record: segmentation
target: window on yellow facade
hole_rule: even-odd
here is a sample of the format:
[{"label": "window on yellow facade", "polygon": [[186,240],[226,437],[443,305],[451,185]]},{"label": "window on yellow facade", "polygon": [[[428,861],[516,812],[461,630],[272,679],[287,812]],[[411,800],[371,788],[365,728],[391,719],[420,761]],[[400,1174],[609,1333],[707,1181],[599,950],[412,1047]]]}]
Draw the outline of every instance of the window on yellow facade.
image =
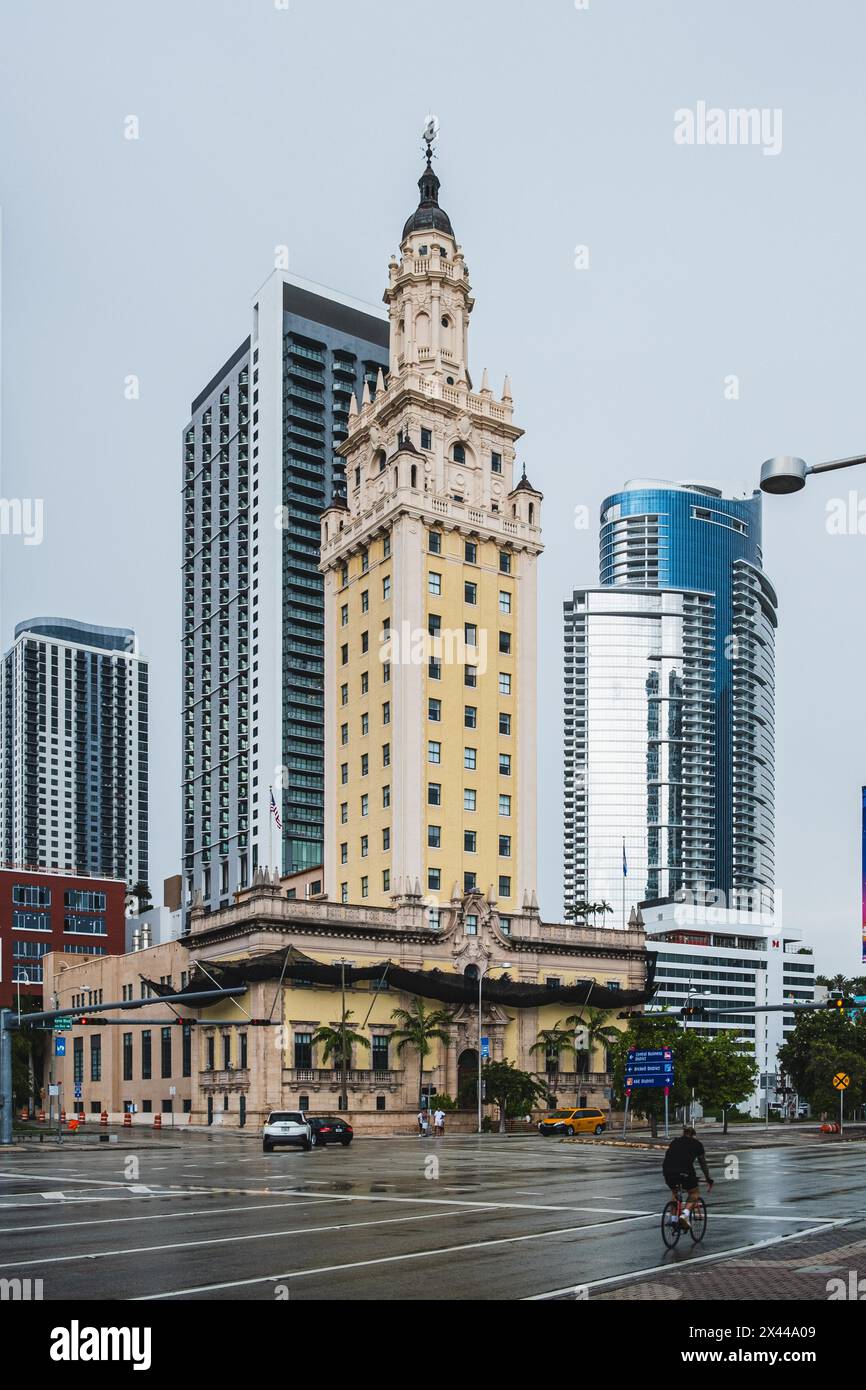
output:
[{"label": "window on yellow facade", "polygon": [[433,848],[441,848],[441,827],[437,825],[428,825],[428,835],[427,839],[428,847]]},{"label": "window on yellow facade", "polygon": [[382,763],[383,767],[389,767],[391,758],[390,751],[390,743],[385,743],[382,747]]},{"label": "window on yellow facade", "polygon": [[341,863],[345,865],[348,861],[348,846],[347,842],[341,842],[340,849]]},{"label": "window on yellow facade", "polygon": [[383,808],[389,808],[391,803],[391,792],[390,783],[382,787],[382,802]]},{"label": "window on yellow facade", "polygon": [[511,614],[511,595],[509,591],[499,591],[499,611],[504,614]]},{"label": "window on yellow facade", "polygon": [[344,882],[340,885],[341,891],[341,903],[345,904],[348,903],[348,883]]},{"label": "window on yellow facade", "polygon": [[391,669],[391,662],[385,662],[382,664],[383,678],[383,683],[390,683]]},{"label": "window on yellow facade", "polygon": [[361,635],[361,650],[362,654],[366,654],[369,650],[369,632],[365,630]]},{"label": "window on yellow facade", "polygon": [[478,643],[478,629],[476,624],[466,623],[464,626],[464,640],[466,645],[470,647],[476,647]]},{"label": "window on yellow facade", "polygon": [[382,871],[382,886],[384,892],[390,892],[390,871],[386,869]]},{"label": "window on yellow facade", "polygon": [[341,823],[346,824],[348,820],[348,803],[341,803],[340,814]]},{"label": "window on yellow facade", "polygon": [[506,631],[499,631],[499,651],[503,654],[510,654],[511,650],[511,634]]},{"label": "window on yellow facade", "polygon": [[362,876],[361,881],[361,898],[366,899],[369,895],[369,882],[367,876]]},{"label": "window on yellow facade", "polygon": [[341,664],[346,665],[348,662],[348,644],[341,644]]},{"label": "window on yellow facade", "polygon": [[498,883],[498,892],[500,897],[507,898],[511,896],[511,880],[510,876],[500,876]]},{"label": "window on yellow facade", "polygon": [[511,715],[507,713],[499,713],[499,734],[505,736],[510,736],[511,732]]},{"label": "window on yellow facade", "polygon": [[473,542],[467,541],[464,544],[464,562],[474,565],[477,564],[477,544]]},{"label": "window on yellow facade", "polygon": [[511,755],[509,754],[499,753],[499,771],[500,775],[507,776],[511,776]]},{"label": "window on yellow facade", "polygon": [[464,747],[464,768],[468,770],[475,770],[477,765],[477,749],[470,747]]},{"label": "window on yellow facade", "polygon": [[391,596],[391,580],[390,576],[385,576],[382,581],[383,593],[383,600],[389,600]]},{"label": "window on yellow facade", "polygon": [[473,688],[477,687],[477,667],[473,665],[466,665],[464,669],[464,684],[466,687]]},{"label": "window on yellow facade", "polygon": [[348,625],[349,613],[348,604],[341,605],[341,626],[345,626]]},{"label": "window on yellow facade", "polygon": [[361,594],[361,612],[365,613],[369,611],[369,590],[364,590]]},{"label": "window on yellow facade", "polygon": [[464,601],[470,605],[477,605],[477,597],[478,587],[476,583],[468,581],[464,583]]},{"label": "window on yellow facade", "polygon": [[361,733],[363,737],[369,734],[369,715],[365,711],[361,716]]},{"label": "window on yellow facade", "polygon": [[510,674],[499,672],[499,694],[502,695],[510,696],[512,692],[512,679]]},{"label": "window on yellow facade", "polygon": [[499,816],[510,817],[511,813],[511,796],[507,794],[501,794],[499,797]]},{"label": "window on yellow facade", "polygon": [[361,857],[368,857],[369,849],[369,840],[367,835],[360,836],[360,853]]},{"label": "window on yellow facade", "polygon": [[384,827],[382,833],[382,846],[384,851],[388,851],[390,848],[390,827]]},{"label": "window on yellow facade", "polygon": [[428,719],[433,722],[441,722],[441,712],[442,704],[441,699],[435,698],[428,698]]},{"label": "window on yellow facade", "polygon": [[464,811],[471,812],[476,812],[477,795],[476,789],[467,787],[464,791]]},{"label": "window on yellow facade", "polygon": [[473,830],[464,830],[464,852],[469,853],[476,853],[477,847],[477,832]]},{"label": "window on yellow facade", "polygon": [[361,553],[361,573],[367,573],[369,569],[369,551],[365,548]]},{"label": "window on yellow facade", "polygon": [[511,557],[510,553],[506,551],[500,551],[499,558],[499,569],[502,574],[509,574],[512,572]]},{"label": "window on yellow facade", "polygon": [[465,727],[473,729],[477,727],[477,707],[468,705],[464,709],[464,723]]},{"label": "window on yellow facade", "polygon": [[369,673],[365,671],[361,673],[361,694],[362,696],[368,693],[369,687]]},{"label": "window on yellow facade", "polygon": [[442,554],[442,536],[441,532],[430,530],[428,537],[428,551],[432,554]]},{"label": "window on yellow facade", "polygon": [[437,741],[428,741],[428,762],[437,764],[441,762],[441,743]]},{"label": "window on yellow facade", "polygon": [[382,720],[384,725],[390,724],[390,702],[385,701],[382,706]]},{"label": "window on yellow facade", "polygon": [[390,534],[386,534],[383,539],[382,559],[386,559],[390,558],[391,552],[391,539]]},{"label": "window on yellow facade", "polygon": [[360,812],[362,817],[366,817],[368,815],[369,807],[369,796],[365,792],[360,799]]},{"label": "window on yellow facade", "polygon": [[341,784],[344,785],[348,783],[348,764],[344,762],[341,766]]},{"label": "window on yellow facade", "polygon": [[428,793],[427,800],[429,805],[441,805],[441,784],[435,783],[428,783]]},{"label": "window on yellow facade", "polygon": [[349,692],[348,684],[341,684],[341,705],[345,706],[348,704]]},{"label": "window on yellow facade", "polygon": [[430,679],[437,680],[441,680],[442,668],[441,661],[431,656],[428,665],[428,674]]},{"label": "window on yellow facade", "polygon": [[[466,935],[476,935],[478,928],[478,916],[474,913],[467,913],[464,918],[464,931]],[[464,874],[464,891],[472,891],[475,886],[475,877],[474,873]],[[471,879],[471,883],[466,881]]]},{"label": "window on yellow facade", "polygon": [[441,595],[441,574],[433,571],[428,572],[428,593],[435,596]]},{"label": "window on yellow facade", "polygon": [[511,837],[507,835],[501,835],[498,837],[499,845],[499,855],[502,857],[510,857],[511,853]]},{"label": "window on yellow facade", "polygon": [[368,775],[369,767],[369,755],[365,753],[361,757],[361,763],[360,768],[361,776],[364,777]]},{"label": "window on yellow facade", "polygon": [[341,744],[344,745],[348,744],[349,733],[348,724],[346,723],[341,725]]},{"label": "window on yellow facade", "polygon": [[441,888],[441,870],[438,868],[428,868],[427,879],[427,884],[428,890],[439,891]]}]

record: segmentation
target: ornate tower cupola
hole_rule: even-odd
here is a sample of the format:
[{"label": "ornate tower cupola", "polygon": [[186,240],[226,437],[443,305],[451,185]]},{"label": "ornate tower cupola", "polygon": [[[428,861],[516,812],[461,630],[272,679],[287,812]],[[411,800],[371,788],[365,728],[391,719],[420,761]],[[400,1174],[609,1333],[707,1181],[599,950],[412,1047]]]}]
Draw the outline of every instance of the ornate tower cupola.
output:
[{"label": "ornate tower cupola", "polygon": [[391,322],[390,361],[392,377],[408,366],[417,368],[422,374],[434,376],[446,386],[472,386],[468,373],[468,320],[473,306],[467,268],[449,217],[439,203],[440,181],[432,166],[434,144],[438,127],[431,117],[424,131],[426,166],[418,182],[420,201],[415,211],[407,220],[403,229],[400,261],[392,258],[389,268],[389,284],[384,295]]}]

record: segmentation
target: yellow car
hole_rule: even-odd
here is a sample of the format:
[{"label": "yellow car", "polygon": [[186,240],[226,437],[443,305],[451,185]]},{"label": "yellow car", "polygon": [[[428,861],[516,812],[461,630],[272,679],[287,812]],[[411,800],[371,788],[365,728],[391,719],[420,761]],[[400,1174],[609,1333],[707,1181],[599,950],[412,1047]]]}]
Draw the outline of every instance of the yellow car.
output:
[{"label": "yellow car", "polygon": [[572,1135],[582,1133],[602,1134],[606,1128],[606,1120],[604,1112],[599,1109],[589,1108],[572,1108],[554,1110],[538,1123],[538,1132],[543,1135]]}]

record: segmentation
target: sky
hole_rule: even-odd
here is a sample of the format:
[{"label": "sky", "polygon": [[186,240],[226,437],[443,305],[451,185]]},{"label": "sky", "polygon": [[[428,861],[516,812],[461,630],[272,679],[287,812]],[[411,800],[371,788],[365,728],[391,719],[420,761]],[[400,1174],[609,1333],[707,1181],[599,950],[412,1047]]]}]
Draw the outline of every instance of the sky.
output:
[{"label": "sky", "polygon": [[[858,0],[700,0],[475,0],[458,7],[408,5],[404,0],[98,0],[30,6],[0,0],[0,205],[2,209],[2,497],[44,499],[43,543],[0,536],[0,640],[7,649],[16,621],[44,612],[136,629],[151,670],[151,887],[177,870],[180,844],[180,438],[192,399],[248,332],[250,298],[272,268],[276,246],[288,245],[291,272],[379,304],[404,219],[417,205],[421,128],[428,109],[439,115],[441,198],[467,255],[475,297],[469,352],[475,381],[487,365],[495,390],[509,372],[528,476],[545,493],[539,606],[541,687],[540,774],[541,796],[539,894],[545,918],[561,914],[562,602],[574,587],[598,582],[598,504],[628,478],[704,479],[738,491],[754,487],[764,458],[788,452],[815,462],[866,451],[862,401],[863,246],[866,10]],[[777,658],[777,881],[785,927],[801,928],[821,971],[856,973],[860,957],[860,786],[866,779],[863,718],[866,471],[812,479],[796,497],[764,499],[764,564],[780,595]],[[752,141],[719,142],[737,129],[704,111],[754,108],[766,114]],[[139,398],[128,400],[127,377],[138,377]]]}]

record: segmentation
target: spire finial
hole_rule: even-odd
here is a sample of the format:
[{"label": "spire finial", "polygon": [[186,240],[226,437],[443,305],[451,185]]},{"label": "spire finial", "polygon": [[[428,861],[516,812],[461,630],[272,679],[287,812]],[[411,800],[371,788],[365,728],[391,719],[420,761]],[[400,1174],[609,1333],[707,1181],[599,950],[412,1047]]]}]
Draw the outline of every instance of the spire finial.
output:
[{"label": "spire finial", "polygon": [[425,118],[425,124],[422,133],[422,138],[424,142],[428,169],[432,168],[433,147],[438,137],[439,127],[438,117],[430,111]]}]

